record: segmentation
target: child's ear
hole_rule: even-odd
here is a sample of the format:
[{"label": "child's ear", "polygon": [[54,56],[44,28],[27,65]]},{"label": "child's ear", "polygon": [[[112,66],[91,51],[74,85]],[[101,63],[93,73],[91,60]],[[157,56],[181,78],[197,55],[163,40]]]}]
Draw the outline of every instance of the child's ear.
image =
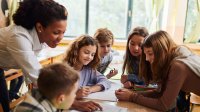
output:
[{"label": "child's ear", "polygon": [[66,95],[62,94],[57,97],[57,102],[60,104],[61,103],[65,100],[65,96]]}]

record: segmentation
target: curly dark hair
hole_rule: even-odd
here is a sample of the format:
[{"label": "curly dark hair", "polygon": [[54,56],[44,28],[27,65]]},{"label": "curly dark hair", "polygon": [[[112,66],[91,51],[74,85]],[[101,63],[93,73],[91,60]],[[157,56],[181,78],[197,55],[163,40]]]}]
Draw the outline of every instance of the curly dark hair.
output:
[{"label": "curly dark hair", "polygon": [[59,20],[67,20],[67,15],[68,15],[67,11],[65,7],[59,4],[53,0],[23,0],[25,1],[21,2],[19,7],[15,14],[13,16],[13,20],[16,25],[19,25],[27,29],[31,29],[37,24],[35,23],[39,23],[44,27],[46,27],[53,22]]}]

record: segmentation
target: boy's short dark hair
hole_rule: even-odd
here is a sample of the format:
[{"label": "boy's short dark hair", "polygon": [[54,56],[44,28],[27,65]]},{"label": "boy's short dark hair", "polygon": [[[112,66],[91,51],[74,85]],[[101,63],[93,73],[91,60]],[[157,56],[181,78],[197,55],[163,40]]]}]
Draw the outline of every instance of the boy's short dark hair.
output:
[{"label": "boy's short dark hair", "polygon": [[111,39],[112,45],[114,41],[114,37],[113,34],[109,29],[105,28],[99,28],[101,29],[97,29],[96,33],[95,31],[94,38],[99,42],[97,43],[102,43],[109,42]]},{"label": "boy's short dark hair", "polygon": [[59,63],[61,64],[53,64],[45,67],[40,70],[40,72],[39,77],[37,82],[38,84],[38,88],[40,93],[48,99],[51,100],[56,97],[56,96],[60,94],[64,94],[69,93],[70,95],[70,91],[74,88],[74,84],[79,80],[79,75],[77,71],[76,71],[71,67],[67,64],[63,64]]}]

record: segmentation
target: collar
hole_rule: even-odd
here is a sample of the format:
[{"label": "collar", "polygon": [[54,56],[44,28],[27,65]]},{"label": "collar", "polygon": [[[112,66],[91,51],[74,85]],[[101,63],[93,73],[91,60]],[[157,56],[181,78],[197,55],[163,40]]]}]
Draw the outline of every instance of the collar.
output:
[{"label": "collar", "polygon": [[43,49],[45,45],[43,45],[45,44],[40,42],[40,41],[37,33],[35,27],[33,29],[29,30],[29,32],[33,40],[33,50],[36,51],[34,50],[39,50]]},{"label": "collar", "polygon": [[45,99],[41,102],[41,104],[45,109],[47,112],[56,112],[57,110],[52,104],[52,103],[48,101],[50,100]]},{"label": "collar", "polygon": [[57,110],[52,104],[49,100],[42,96],[41,93],[37,90],[39,89],[35,89],[33,90],[32,91],[32,95],[38,102],[39,100],[40,106],[41,104],[43,108],[48,112],[56,112]]}]

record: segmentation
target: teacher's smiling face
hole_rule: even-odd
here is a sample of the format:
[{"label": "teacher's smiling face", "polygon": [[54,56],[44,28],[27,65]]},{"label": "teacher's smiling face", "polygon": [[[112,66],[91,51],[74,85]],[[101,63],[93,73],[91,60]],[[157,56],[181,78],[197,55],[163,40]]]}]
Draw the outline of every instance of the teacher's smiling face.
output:
[{"label": "teacher's smiling face", "polygon": [[64,36],[64,34],[66,30],[67,25],[67,21],[65,20],[57,20],[59,21],[55,21],[50,24],[46,27],[44,27],[39,23],[37,23],[36,28],[40,42],[42,43],[46,43],[49,47],[54,48],[58,45],[63,38]]}]

